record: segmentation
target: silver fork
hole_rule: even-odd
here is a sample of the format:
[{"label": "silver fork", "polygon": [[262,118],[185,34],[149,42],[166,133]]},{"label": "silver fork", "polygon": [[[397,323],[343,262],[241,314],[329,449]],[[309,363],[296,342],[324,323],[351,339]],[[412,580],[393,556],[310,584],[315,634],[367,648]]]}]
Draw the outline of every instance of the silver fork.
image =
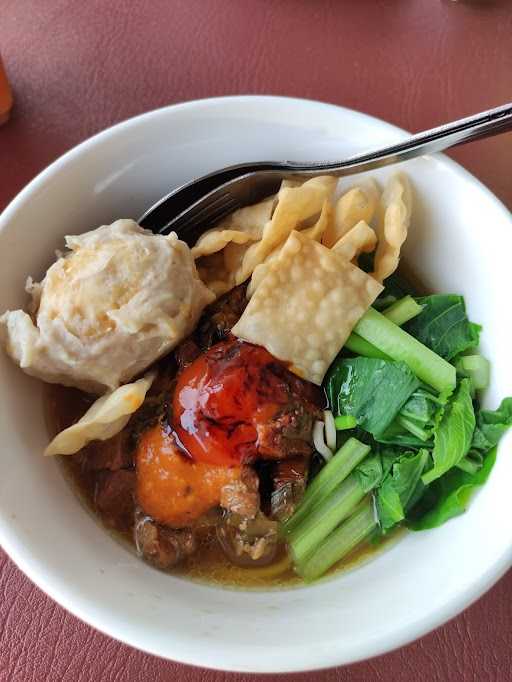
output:
[{"label": "silver fork", "polygon": [[282,180],[297,175],[307,178],[328,174],[341,177],[375,169],[407,160],[424,154],[436,152],[477,139],[492,136],[512,129],[512,102],[505,105],[416,134],[399,143],[376,150],[355,155],[341,161],[327,162],[297,162],[289,161],[275,162],[269,161],[246,163],[228,167],[201,177],[177,188],[150,207],[139,219],[140,225],[155,232],[164,234],[173,231],[190,244],[194,243],[200,234],[239,208],[256,202],[276,192]]}]

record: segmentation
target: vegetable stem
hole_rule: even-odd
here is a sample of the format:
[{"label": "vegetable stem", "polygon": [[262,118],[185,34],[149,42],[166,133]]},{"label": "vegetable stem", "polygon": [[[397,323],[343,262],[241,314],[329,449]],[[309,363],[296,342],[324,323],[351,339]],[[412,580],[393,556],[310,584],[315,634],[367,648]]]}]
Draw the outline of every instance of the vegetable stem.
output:
[{"label": "vegetable stem", "polygon": [[477,473],[482,467],[482,463],[474,461],[470,457],[466,456],[456,464],[456,467],[472,475]]},{"label": "vegetable stem", "polygon": [[314,508],[325,500],[337,486],[344,481],[352,471],[366,456],[370,452],[370,447],[354,438],[349,438],[341,448],[316,476],[308,486],[301,502],[294,514],[284,524],[282,530],[286,533],[290,533],[311,513]]},{"label": "vegetable stem", "polygon": [[351,415],[340,415],[334,419],[334,422],[336,430],[340,431],[355,428],[357,425],[357,421],[355,417]]},{"label": "vegetable stem", "polygon": [[409,295],[407,295],[394,303],[389,307],[385,309],[382,313],[385,317],[395,324],[401,326],[418,315],[424,307],[419,304]]},{"label": "vegetable stem", "polygon": [[399,414],[397,420],[405,429],[418,438],[423,441],[429,441],[430,435],[427,431],[422,428],[411,419]]},{"label": "vegetable stem", "polygon": [[367,498],[359,506],[352,515],[323,541],[311,557],[304,562],[297,565],[297,571],[308,583],[324,574],[328,569],[345,556],[366,538],[374,529],[377,525],[371,500]]},{"label": "vegetable stem", "polygon": [[432,389],[425,385],[419,389],[418,393],[427,399],[436,404],[442,406],[446,404],[446,396],[437,396],[430,392]]},{"label": "vegetable stem", "polygon": [[[395,324],[399,326],[405,323],[419,314],[422,310],[422,306],[417,303],[409,294],[384,310],[382,314]],[[344,344],[347,349],[356,354],[371,358],[379,359],[390,360],[390,356],[380,350],[376,346],[362,338],[361,336],[353,332]]]},{"label": "vegetable stem", "polygon": [[475,354],[473,355],[465,355],[458,358],[455,364],[456,369],[458,373],[470,378],[472,385],[475,390],[482,390],[488,387],[490,378],[490,363],[486,358],[479,354]]},{"label": "vegetable stem", "polygon": [[356,474],[352,474],[342,483],[320,504],[316,506],[308,516],[291,534],[289,542],[294,561],[299,564],[303,563],[315,550],[318,546],[329,534],[337,526],[352,513],[357,504],[364,498],[365,492]]},{"label": "vegetable stem", "polygon": [[392,295],[388,295],[381,298],[377,298],[374,302],[373,305],[376,309],[381,310],[385,309],[398,300],[396,296]]},{"label": "vegetable stem", "polygon": [[454,390],[456,382],[456,375],[455,368],[442,358],[425,346],[373,308],[369,308],[356,325],[354,331],[364,339],[372,344],[395,360],[405,362],[416,375],[420,379],[439,391]]},{"label": "vegetable stem", "polygon": [[343,346],[355,354],[365,357],[377,359],[390,360],[390,357],[381,351],[373,345],[354,332],[352,332]]}]

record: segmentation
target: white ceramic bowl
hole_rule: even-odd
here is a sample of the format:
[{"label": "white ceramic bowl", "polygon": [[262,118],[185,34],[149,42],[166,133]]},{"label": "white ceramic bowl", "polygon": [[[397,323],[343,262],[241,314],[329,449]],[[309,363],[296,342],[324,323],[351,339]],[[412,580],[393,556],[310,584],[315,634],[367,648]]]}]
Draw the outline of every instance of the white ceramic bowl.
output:
[{"label": "white ceramic bowl", "polygon": [[[242,592],[197,584],[156,572],[110,538],[78,502],[54,462],[41,456],[47,437],[43,420],[40,384],[23,375],[0,352],[0,421],[2,472],[0,479],[0,542],[17,564],[38,586],[75,615],[104,632],[145,651],[187,663],[228,670],[251,671],[296,671],[344,664],[384,652],[408,642],[450,619],[490,587],[512,563],[512,515],[510,437],[503,440],[493,474],[466,514],[433,531],[410,534],[366,565],[314,586],[275,592]],[[0,217],[0,311],[24,305],[23,285],[27,275],[42,276],[66,233],[78,233],[121,217],[138,217],[147,206],[175,185],[233,162],[261,159],[334,159],[363,148],[399,140],[405,132],[380,121],[349,110],[309,101],[263,97],[236,97],[193,102],[158,110],[117,125],[76,147],[45,170],[16,198]],[[492,383],[485,400],[492,407],[512,389],[509,280],[512,234],[510,214],[498,200],[472,176],[445,157],[435,155],[402,166],[413,178],[417,196],[405,255],[421,280],[434,290],[466,294],[471,317],[483,324],[482,349],[493,361]]]}]

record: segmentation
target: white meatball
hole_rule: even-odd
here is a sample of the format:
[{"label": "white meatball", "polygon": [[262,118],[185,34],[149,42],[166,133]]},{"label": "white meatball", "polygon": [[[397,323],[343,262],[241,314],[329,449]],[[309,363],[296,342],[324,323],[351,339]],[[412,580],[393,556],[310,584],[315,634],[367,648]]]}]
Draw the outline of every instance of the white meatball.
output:
[{"label": "white meatball", "polygon": [[66,237],[66,245],[70,251],[51,266],[41,284],[29,284],[27,288],[32,297],[33,317],[21,310],[5,312],[0,318],[0,338],[10,356],[25,372],[48,382],[74,386],[93,393],[102,393],[116,388],[140,373],[160,357],[167,353],[192,331],[204,307],[214,299],[214,295],[199,279],[189,247],[174,234],[166,236],[156,235],[143,229],[131,220],[119,220],[108,226],[103,226],[82,235]]}]

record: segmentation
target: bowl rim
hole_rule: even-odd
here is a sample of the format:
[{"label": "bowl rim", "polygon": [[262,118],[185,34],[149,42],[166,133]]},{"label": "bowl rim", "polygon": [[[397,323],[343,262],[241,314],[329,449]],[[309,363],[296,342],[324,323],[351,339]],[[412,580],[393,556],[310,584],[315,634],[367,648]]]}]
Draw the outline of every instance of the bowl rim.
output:
[{"label": "bowl rim", "polygon": [[[280,103],[294,106],[331,109],[352,114],[373,125],[377,124],[395,135],[407,136],[407,131],[379,118],[350,108],[310,99],[269,95],[235,95],[236,96],[202,98],[169,105],[127,118],[95,134],[70,149],[42,170],[12,199],[0,214],[0,234],[10,221],[11,217],[35,193],[71,161],[80,157],[83,152],[101,144],[111,136],[122,129],[127,130],[148,120],[174,112],[214,106],[253,106],[258,103],[279,106]],[[499,558],[485,573],[462,590],[431,617],[420,617],[413,626],[409,625],[367,648],[372,651],[355,653],[349,658],[343,657],[335,651],[326,656],[324,651],[319,657],[308,651],[308,664],[301,663],[295,664],[288,659],[283,665],[273,665],[271,669],[263,667],[258,672],[294,672],[319,670],[369,659],[390,652],[419,638],[455,617],[479,598],[499,580],[512,565],[512,540]],[[157,648],[143,647],[129,636],[124,637],[95,622],[93,617],[78,605],[70,603],[53,576],[42,571],[30,549],[22,547],[16,541],[16,534],[9,526],[8,520],[0,517],[0,545],[23,573],[39,588],[66,610],[95,629],[123,643],[156,656],[188,665],[202,665],[215,670],[249,672],[247,669],[209,657],[207,662],[201,663],[200,656],[180,655],[178,651],[173,651],[173,659],[168,658]],[[459,164],[443,154],[436,154],[435,158],[480,189],[503,214],[507,221],[512,222],[510,210],[481,181]]]}]

